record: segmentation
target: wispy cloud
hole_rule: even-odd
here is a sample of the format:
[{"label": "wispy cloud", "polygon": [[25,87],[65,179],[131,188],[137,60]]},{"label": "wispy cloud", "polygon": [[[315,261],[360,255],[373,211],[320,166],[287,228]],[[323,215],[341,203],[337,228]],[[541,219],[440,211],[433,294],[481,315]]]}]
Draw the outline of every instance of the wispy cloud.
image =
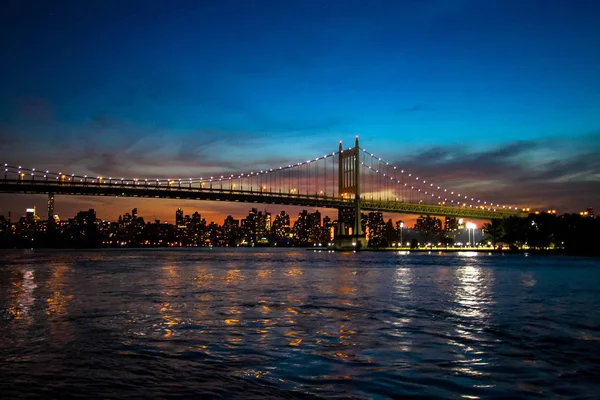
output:
[{"label": "wispy cloud", "polygon": [[598,201],[600,197],[600,134],[592,134],[575,137],[511,142],[498,147],[482,151],[473,151],[463,146],[437,147],[412,156],[403,156],[403,161],[395,164],[436,184],[450,189],[462,191],[471,196],[498,203],[524,205],[543,208],[547,207],[558,208],[564,211],[572,211]]}]

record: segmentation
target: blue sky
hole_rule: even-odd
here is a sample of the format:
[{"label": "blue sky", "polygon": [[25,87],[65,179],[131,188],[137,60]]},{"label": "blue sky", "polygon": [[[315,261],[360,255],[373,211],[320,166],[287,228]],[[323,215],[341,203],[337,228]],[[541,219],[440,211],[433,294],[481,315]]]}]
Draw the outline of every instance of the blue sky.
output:
[{"label": "blue sky", "polygon": [[[346,1],[135,1],[43,2],[9,0],[0,6],[0,46],[3,68],[0,80],[0,161],[97,174],[197,175],[199,171],[239,172],[257,166],[288,164],[335,150],[338,140],[350,141],[359,134],[363,147],[431,179],[440,179],[449,187],[468,187],[482,198],[499,198],[509,203],[576,211],[593,204],[598,208],[600,169],[596,156],[600,149],[600,4],[596,1],[489,1],[477,0]],[[61,206],[68,215],[94,202],[88,199],[64,199]],[[127,210],[128,205],[97,203],[98,213],[110,217]],[[23,201],[24,197],[0,196],[0,214]],[[226,214],[207,202],[186,206]],[[139,208],[157,209],[165,204],[149,202]],[[170,217],[178,204],[167,203]]]}]

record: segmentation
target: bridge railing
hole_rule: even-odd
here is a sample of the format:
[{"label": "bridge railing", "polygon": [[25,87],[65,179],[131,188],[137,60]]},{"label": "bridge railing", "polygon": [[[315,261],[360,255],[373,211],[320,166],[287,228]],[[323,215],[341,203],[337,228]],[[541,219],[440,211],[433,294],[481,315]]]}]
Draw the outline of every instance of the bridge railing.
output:
[{"label": "bridge railing", "polygon": [[179,179],[168,180],[130,179],[107,177],[109,178],[83,176],[72,174],[52,173],[52,172],[5,165],[3,183],[61,187],[68,186],[75,186],[105,188],[134,188],[140,190],[157,190],[199,191],[217,193],[233,193],[249,195],[311,199],[328,199],[351,203],[351,199],[346,199],[330,196],[323,191],[312,194],[304,194],[297,191],[284,192],[280,190],[274,191],[262,187],[245,189],[241,187],[235,189],[233,185],[222,185],[222,181],[186,180]]},{"label": "bridge railing", "polygon": [[[179,197],[177,193],[181,193],[183,198],[208,197],[204,195],[195,197],[194,193],[217,194],[229,194],[232,201],[251,201],[252,197],[258,201],[276,202],[279,198],[284,204],[293,204],[290,200],[297,199],[303,206],[352,207],[355,200],[351,197],[328,196],[326,192],[307,194],[296,191],[269,190],[264,186],[246,188],[242,187],[236,188],[234,184],[224,184],[223,180],[208,181],[200,179],[156,179],[158,180],[95,177],[50,172],[24,168],[4,164],[4,178],[1,182],[8,191],[25,191],[41,193],[61,192],[68,194],[103,194],[103,190],[114,194],[114,189],[119,188],[132,195],[150,197]],[[424,204],[390,200],[371,200],[363,198],[360,202],[360,208],[364,210],[377,210],[385,212],[490,218],[495,218],[521,214],[526,211],[478,206],[456,206]],[[27,186],[28,190],[17,189],[19,185]],[[59,188],[73,188],[66,191],[56,190]],[[88,188],[93,190],[81,190],[77,188]]]}]

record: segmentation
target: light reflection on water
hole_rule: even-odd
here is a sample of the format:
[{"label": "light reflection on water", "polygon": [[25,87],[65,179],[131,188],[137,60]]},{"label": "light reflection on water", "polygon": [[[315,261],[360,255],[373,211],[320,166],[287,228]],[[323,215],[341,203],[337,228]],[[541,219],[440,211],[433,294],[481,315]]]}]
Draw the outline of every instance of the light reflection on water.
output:
[{"label": "light reflection on water", "polygon": [[401,394],[443,398],[480,398],[499,396],[529,397],[541,394],[548,397],[577,398],[600,389],[597,383],[600,329],[597,260],[575,258],[472,255],[451,254],[339,253],[257,249],[232,251],[149,251],[5,252],[0,259],[0,326],[5,338],[0,343],[0,357],[8,361],[0,366],[0,390],[8,396],[42,395],[40,382],[47,385],[42,396],[63,397],[66,382],[81,382],[81,386],[69,386],[69,394],[125,395],[135,393],[143,397],[232,395],[243,393],[245,398],[292,397],[305,393],[321,396],[393,397]]}]

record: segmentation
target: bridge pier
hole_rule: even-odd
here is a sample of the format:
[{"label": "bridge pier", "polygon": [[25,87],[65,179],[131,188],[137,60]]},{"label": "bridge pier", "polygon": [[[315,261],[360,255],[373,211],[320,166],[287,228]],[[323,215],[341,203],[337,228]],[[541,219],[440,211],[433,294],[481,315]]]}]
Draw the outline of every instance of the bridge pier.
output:
[{"label": "bridge pier", "polygon": [[336,235],[334,238],[334,249],[341,251],[354,251],[362,249],[367,247],[368,242],[365,236],[351,235]]}]

